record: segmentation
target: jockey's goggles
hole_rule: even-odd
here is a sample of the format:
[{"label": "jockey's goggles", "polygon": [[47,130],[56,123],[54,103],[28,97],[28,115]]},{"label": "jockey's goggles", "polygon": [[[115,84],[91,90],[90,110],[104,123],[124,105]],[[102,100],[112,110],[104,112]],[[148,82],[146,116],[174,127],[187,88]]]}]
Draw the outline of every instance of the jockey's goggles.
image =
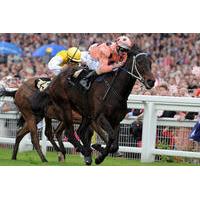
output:
[{"label": "jockey's goggles", "polygon": [[126,54],[129,50],[122,47],[120,47],[117,49],[121,52],[126,52]]}]

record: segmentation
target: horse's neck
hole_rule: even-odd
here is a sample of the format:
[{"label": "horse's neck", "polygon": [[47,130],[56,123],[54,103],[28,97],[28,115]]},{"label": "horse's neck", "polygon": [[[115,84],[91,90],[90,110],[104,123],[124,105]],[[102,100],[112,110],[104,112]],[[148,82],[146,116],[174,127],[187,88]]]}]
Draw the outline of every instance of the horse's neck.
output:
[{"label": "horse's neck", "polygon": [[131,92],[134,84],[135,84],[136,79],[132,77],[127,73],[121,70],[118,75],[117,80],[116,87],[119,95],[125,99],[127,99]]},{"label": "horse's neck", "polygon": [[[126,72],[131,72],[132,70],[133,60],[131,59],[127,59],[127,62],[125,64],[124,70],[120,70],[118,78],[118,84],[119,82],[117,89],[118,87],[118,92],[122,97],[127,99],[131,92],[134,85],[136,81],[136,78],[132,76],[128,73]],[[130,56],[133,57],[133,55]]]}]

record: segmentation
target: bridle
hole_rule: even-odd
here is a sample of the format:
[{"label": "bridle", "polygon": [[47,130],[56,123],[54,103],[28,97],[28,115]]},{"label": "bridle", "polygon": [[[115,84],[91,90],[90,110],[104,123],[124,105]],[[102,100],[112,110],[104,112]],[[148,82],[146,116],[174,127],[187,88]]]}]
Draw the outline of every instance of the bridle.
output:
[{"label": "bridle", "polygon": [[[123,71],[127,73],[132,77],[136,78],[138,80],[142,83],[145,84],[145,81],[138,69],[137,62],[136,58],[137,59],[140,56],[144,55],[146,56],[149,54],[145,53],[138,53],[138,54],[133,56],[132,66],[131,68],[131,72],[130,72],[122,67],[118,68],[118,69]],[[115,75],[113,79],[111,84],[107,81],[104,79],[104,81],[108,89],[107,90],[103,98],[103,100],[104,102],[106,98],[108,94],[108,93],[111,89],[112,87],[112,92],[117,96],[120,101],[123,100],[123,97],[122,97],[117,93],[112,86],[116,78],[118,73],[115,73]],[[135,70],[137,74],[133,74],[134,70]],[[116,72],[119,72],[117,69]]]},{"label": "bridle", "polygon": [[[126,70],[123,70],[126,72],[130,75],[138,80],[142,83],[146,82],[145,81],[138,69],[137,62],[137,60],[136,60],[139,56],[143,55],[147,56],[149,54],[145,53],[138,53],[137,55],[133,56],[133,60],[131,70],[131,72],[130,72]],[[136,75],[133,73],[134,71],[135,70],[137,74]]]}]

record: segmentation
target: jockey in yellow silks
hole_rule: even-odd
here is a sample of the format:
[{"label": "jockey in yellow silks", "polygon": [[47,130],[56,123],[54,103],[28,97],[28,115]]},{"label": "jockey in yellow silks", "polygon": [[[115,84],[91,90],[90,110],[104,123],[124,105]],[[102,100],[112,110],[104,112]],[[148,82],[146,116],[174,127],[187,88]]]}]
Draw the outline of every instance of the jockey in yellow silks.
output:
[{"label": "jockey in yellow silks", "polygon": [[65,68],[69,66],[74,67],[75,67],[79,65],[81,61],[81,54],[80,50],[76,47],[72,47],[67,50],[63,50],[59,52],[52,58],[51,59],[48,64],[48,68],[54,75],[58,75],[64,67]]}]

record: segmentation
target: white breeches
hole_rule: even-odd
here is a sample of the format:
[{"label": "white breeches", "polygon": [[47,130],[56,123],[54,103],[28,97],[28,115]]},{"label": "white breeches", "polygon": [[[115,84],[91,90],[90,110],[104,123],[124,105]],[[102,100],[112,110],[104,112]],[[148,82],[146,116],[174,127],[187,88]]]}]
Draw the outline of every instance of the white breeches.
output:
[{"label": "white breeches", "polygon": [[99,65],[99,62],[91,57],[89,53],[90,52],[84,51],[82,52],[81,53],[81,61],[82,63],[87,65],[89,69],[94,70],[96,71]]},{"label": "white breeches", "polygon": [[61,72],[62,68],[60,65],[63,61],[61,57],[59,56],[55,56],[49,61],[48,65],[48,69],[56,75],[57,75]]}]

